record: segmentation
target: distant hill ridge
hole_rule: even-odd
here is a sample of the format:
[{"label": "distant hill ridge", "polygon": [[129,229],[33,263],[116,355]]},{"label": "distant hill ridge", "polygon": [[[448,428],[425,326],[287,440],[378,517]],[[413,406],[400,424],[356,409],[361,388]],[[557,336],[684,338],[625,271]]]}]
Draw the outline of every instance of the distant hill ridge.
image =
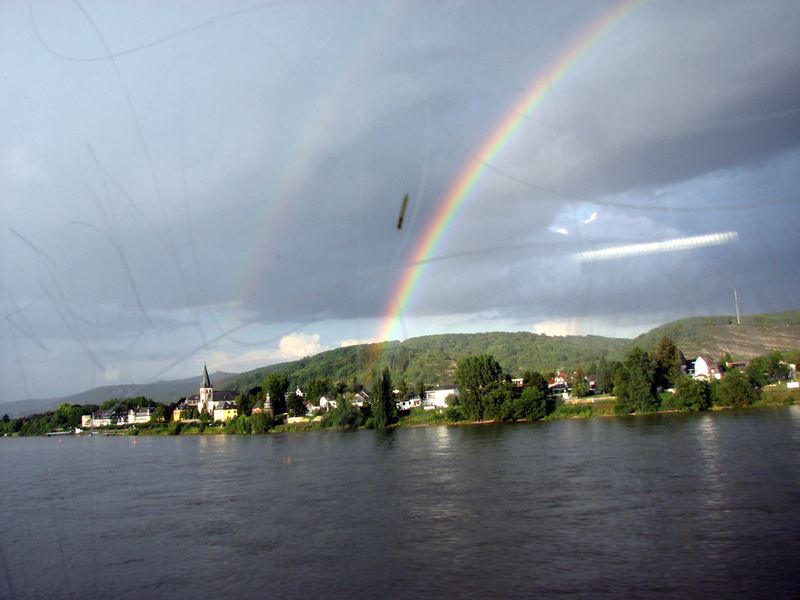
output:
[{"label": "distant hill ridge", "polygon": [[735,316],[699,317],[681,319],[658,327],[635,338],[632,343],[644,349],[650,349],[664,336],[671,337],[686,356],[696,356],[704,352],[718,359],[729,352],[734,358],[745,360],[777,350],[782,351],[800,349],[800,311],[789,311],[785,312],[745,316],[741,317],[741,324],[737,324]]},{"label": "distant hill ridge", "polygon": [[[695,317],[682,319],[660,326],[631,340],[598,336],[552,336],[522,332],[504,332],[430,335],[406,340],[333,349],[302,359],[263,367],[239,374],[215,373],[211,375],[214,386],[245,391],[260,384],[267,374],[278,371],[288,373],[293,385],[303,385],[312,379],[324,376],[336,380],[368,382],[370,368],[388,367],[395,377],[401,376],[412,386],[421,381],[428,385],[453,383],[457,361],[465,356],[487,353],[493,355],[507,372],[517,377],[528,369],[544,372],[581,365],[588,366],[605,356],[607,360],[621,359],[635,344],[650,352],[663,335],[672,338],[688,358],[704,352],[719,360],[727,351],[736,358],[747,359],[776,350],[800,349],[800,311],[743,316],[741,324],[736,324],[736,316]],[[64,402],[76,404],[98,404],[110,398],[143,395],[161,402],[171,402],[198,391],[199,377],[137,385],[103,386],[65,397],[11,402],[0,405],[0,411],[16,416],[49,410]]]}]

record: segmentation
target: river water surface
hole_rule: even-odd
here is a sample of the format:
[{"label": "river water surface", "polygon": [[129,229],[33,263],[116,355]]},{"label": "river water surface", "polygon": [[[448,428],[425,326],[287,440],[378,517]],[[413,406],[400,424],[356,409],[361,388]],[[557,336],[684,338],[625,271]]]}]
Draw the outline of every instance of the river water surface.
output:
[{"label": "river water surface", "polygon": [[800,582],[800,408],[790,407],[709,414],[564,421],[534,424],[415,428],[390,431],[324,432],[254,436],[28,438],[1,439],[0,597],[20,598],[507,597],[799,597]]}]

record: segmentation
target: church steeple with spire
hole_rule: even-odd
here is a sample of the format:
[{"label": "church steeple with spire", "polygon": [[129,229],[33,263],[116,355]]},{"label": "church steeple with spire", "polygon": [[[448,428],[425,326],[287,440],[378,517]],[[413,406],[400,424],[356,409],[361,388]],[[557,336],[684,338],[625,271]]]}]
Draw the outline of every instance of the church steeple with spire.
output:
[{"label": "church steeple with spire", "polygon": [[204,410],[210,414],[213,414],[213,389],[207,369],[207,367],[204,363],[203,376],[199,392],[199,400],[198,411],[201,412]]}]

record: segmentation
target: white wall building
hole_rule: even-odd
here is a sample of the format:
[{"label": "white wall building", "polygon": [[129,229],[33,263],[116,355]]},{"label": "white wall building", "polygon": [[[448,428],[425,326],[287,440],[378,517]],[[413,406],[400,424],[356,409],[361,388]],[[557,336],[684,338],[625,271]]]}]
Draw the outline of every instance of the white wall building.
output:
[{"label": "white wall building", "polygon": [[147,423],[151,420],[153,413],[153,409],[149,408],[141,408],[137,410],[130,409],[128,413],[127,420],[127,424],[134,424]]},{"label": "white wall building", "polygon": [[322,395],[319,400],[319,408],[324,409],[336,409],[338,405],[337,406],[337,401],[333,398],[333,394],[329,397],[328,395]]},{"label": "white wall building", "polygon": [[714,379],[721,380],[721,371],[719,365],[712,358],[707,355],[700,355],[694,362],[693,377],[696,379],[704,379],[709,380]]},{"label": "white wall building", "polygon": [[405,410],[410,410],[417,407],[423,405],[419,397],[413,397],[413,398],[397,402],[396,405],[398,410],[404,411]]},{"label": "white wall building", "polygon": [[454,386],[447,387],[435,388],[426,391],[426,395],[424,403],[424,408],[428,410],[447,407],[447,398],[452,395],[458,397],[459,393],[458,388]]}]

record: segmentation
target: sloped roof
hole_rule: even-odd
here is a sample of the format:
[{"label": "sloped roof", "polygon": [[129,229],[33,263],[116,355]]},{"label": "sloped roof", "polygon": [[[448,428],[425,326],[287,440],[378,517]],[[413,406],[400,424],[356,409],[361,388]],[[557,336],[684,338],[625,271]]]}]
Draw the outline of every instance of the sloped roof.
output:
[{"label": "sloped roof", "polygon": [[201,387],[204,388],[210,388],[212,387],[206,365],[204,363],[204,369],[203,378],[201,383]]}]

